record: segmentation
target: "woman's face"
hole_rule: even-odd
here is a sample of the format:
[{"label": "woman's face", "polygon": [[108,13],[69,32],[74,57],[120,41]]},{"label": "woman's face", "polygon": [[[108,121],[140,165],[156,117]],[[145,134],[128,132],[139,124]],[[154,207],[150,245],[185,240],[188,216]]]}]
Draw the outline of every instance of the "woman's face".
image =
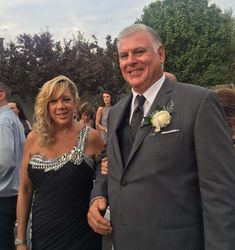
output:
[{"label": "woman's face", "polygon": [[12,102],[9,102],[8,105],[14,113],[18,116],[19,114],[19,109],[17,107],[16,103]]},{"label": "woman's face", "polygon": [[61,95],[52,97],[50,101],[49,102],[49,112],[52,119],[57,125],[64,126],[72,122],[73,121],[74,113],[75,109],[76,111],[76,104],[73,96],[72,95],[70,90],[68,89],[66,89]]},{"label": "woman's face", "polygon": [[103,93],[103,100],[105,104],[106,105],[111,104],[111,96],[107,93]]}]

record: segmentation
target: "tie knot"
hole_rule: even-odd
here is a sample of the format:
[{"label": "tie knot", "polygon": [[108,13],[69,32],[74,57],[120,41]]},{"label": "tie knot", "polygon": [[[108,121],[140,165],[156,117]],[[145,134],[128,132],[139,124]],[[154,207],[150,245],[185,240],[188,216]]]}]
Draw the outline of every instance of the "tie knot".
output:
[{"label": "tie knot", "polygon": [[144,103],[146,99],[143,95],[137,95],[136,99],[137,97],[138,106],[143,106]]}]

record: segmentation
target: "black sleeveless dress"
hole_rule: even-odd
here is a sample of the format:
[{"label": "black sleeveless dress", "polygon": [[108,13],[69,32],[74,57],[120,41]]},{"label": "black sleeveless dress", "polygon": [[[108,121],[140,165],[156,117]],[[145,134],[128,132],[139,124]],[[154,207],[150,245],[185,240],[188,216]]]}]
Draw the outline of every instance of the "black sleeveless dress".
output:
[{"label": "black sleeveless dress", "polygon": [[95,233],[90,227],[87,222],[87,214],[90,200],[90,193],[93,186],[93,168],[94,164],[92,159],[84,155],[84,149],[86,144],[89,128],[85,126],[81,131],[77,144],[70,152],[62,155],[52,160],[48,160],[40,155],[34,155],[30,161],[28,167],[28,174],[33,184],[34,194],[32,210],[32,250],[101,250],[101,236]]}]

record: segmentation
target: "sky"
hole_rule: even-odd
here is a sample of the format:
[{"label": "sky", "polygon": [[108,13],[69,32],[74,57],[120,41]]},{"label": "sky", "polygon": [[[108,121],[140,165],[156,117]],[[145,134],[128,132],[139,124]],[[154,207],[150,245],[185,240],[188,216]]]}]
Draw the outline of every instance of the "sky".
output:
[{"label": "sky", "polygon": [[[79,31],[84,35],[85,39],[89,40],[93,34],[97,37],[100,46],[104,46],[105,42],[105,37],[110,34],[113,38],[117,37],[118,33],[125,27],[135,22],[137,18],[140,18],[144,7],[155,0],[67,0],[63,1],[53,0],[0,0],[0,37],[5,38],[4,42],[7,43],[11,41],[15,42],[17,35],[25,33],[33,35],[42,31],[46,31],[48,29],[56,41],[70,38]],[[223,10],[232,8],[234,17],[235,15],[235,0],[210,0],[210,3],[215,3]]]}]

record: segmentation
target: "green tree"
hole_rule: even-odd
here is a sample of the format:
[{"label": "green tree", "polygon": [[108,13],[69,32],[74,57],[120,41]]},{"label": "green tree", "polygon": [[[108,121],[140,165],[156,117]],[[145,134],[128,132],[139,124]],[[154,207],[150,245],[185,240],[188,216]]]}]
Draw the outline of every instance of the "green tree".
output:
[{"label": "green tree", "polygon": [[5,49],[3,57],[0,62],[0,75],[1,79],[7,81],[14,90],[14,93],[20,95],[21,97],[30,96],[33,100],[44,82],[58,75],[62,74],[69,77],[77,84],[82,101],[90,101],[94,104],[98,104],[99,95],[104,89],[109,90],[115,94],[115,99],[118,100],[125,90],[125,83],[121,76],[118,61],[118,55],[116,45],[116,40],[112,41],[111,35],[106,37],[106,48],[100,47],[95,36],[92,37],[91,41],[87,41],[81,32],[77,32],[72,39],[55,42],[49,31],[45,31],[34,35],[26,34],[22,34],[17,37],[16,43],[11,42]]},{"label": "green tree", "polygon": [[234,74],[231,73],[234,71],[235,45],[234,47],[235,35],[235,23],[231,10],[223,12],[215,4],[209,5],[208,0],[164,0],[152,2],[144,8],[142,16],[137,21],[145,24],[157,30],[162,38],[166,51],[166,60],[165,65],[166,71],[174,72],[179,80],[205,86],[235,81]]},{"label": "green tree", "polygon": [[[58,60],[59,56],[58,50],[59,44],[56,44],[52,38],[52,35],[47,31],[33,36],[26,34],[19,35],[17,38],[17,42],[16,44],[12,42],[7,47],[5,50],[3,63],[4,67],[1,71],[1,76],[10,84],[14,91],[14,93],[24,97],[27,95],[34,97],[37,94],[38,90],[44,82],[61,72],[61,68]],[[55,49],[56,46],[57,52]]]},{"label": "green tree", "polygon": [[81,98],[85,101],[89,100],[97,106],[100,94],[103,90],[108,90],[115,94],[115,99],[118,100],[125,90],[124,86],[125,83],[121,76],[118,60],[118,55],[116,45],[116,40],[112,41],[111,36],[107,36],[106,41],[106,48],[103,48],[98,45],[98,42],[95,36],[92,36],[91,42],[87,42],[79,31],[76,37],[75,35],[72,40],[65,42],[64,51],[62,58],[62,63],[64,67],[65,74],[75,81],[78,85]]},{"label": "green tree", "polygon": [[119,100],[122,94],[126,92],[126,84],[121,74],[121,72],[119,66],[119,60],[117,48],[117,39],[112,40],[111,36],[109,34],[106,38],[106,47],[103,51],[103,55],[97,55],[97,60],[100,62],[97,64],[101,65],[102,70],[100,78],[100,83],[99,89],[100,93],[104,90],[108,90],[112,92],[113,94],[114,103]]}]

